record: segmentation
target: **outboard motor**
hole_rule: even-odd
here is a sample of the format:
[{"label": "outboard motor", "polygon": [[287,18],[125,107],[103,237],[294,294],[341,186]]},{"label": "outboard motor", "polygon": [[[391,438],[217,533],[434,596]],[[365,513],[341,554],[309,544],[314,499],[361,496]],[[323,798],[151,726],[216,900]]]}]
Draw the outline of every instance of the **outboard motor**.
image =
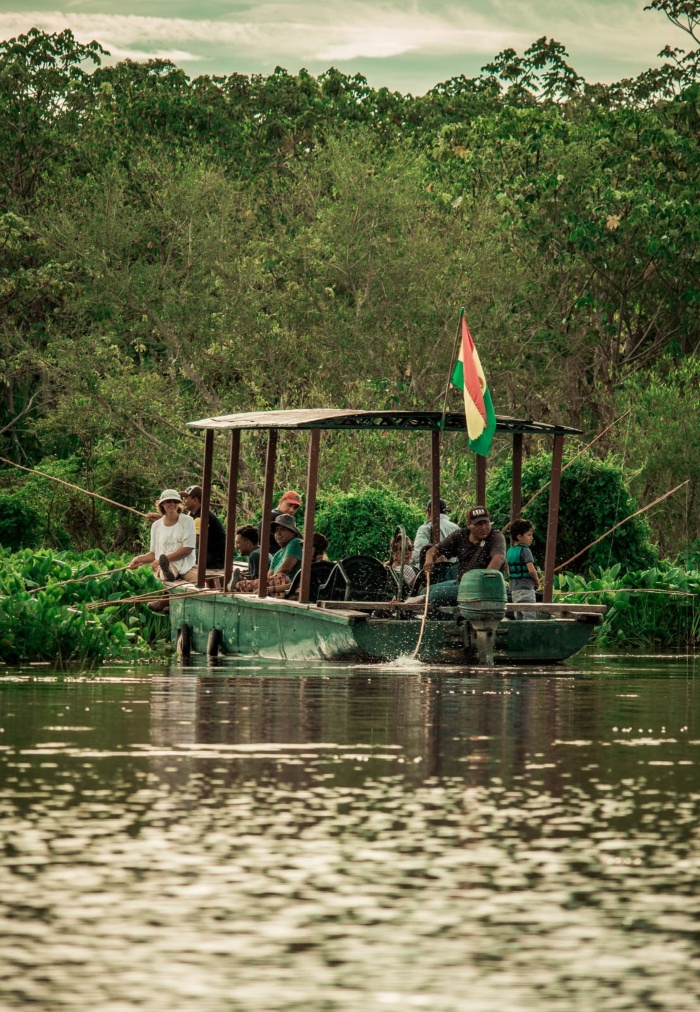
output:
[{"label": "outboard motor", "polygon": [[484,569],[477,569],[466,572],[461,579],[458,591],[458,605],[461,616],[465,619],[465,642],[467,647],[476,646],[479,664],[492,666],[494,662],[494,650],[496,629],[505,616],[506,596],[506,586],[502,573],[496,570]]}]

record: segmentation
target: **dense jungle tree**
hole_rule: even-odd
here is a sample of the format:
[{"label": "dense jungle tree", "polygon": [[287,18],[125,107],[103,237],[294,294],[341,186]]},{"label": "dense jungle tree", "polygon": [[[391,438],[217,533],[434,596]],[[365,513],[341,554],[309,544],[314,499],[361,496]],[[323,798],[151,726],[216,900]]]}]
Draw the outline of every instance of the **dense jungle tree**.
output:
[{"label": "dense jungle tree", "polygon": [[[190,78],[167,60],[102,66],[99,45],[79,45],[68,31],[53,36],[34,31],[0,45],[0,367],[5,396],[0,407],[0,454],[20,462],[67,469],[77,482],[130,504],[148,505],[155,486],[188,481],[199,469],[199,438],[185,431],[182,421],[219,411],[313,404],[442,407],[452,357],[458,309],[465,305],[499,412],[569,422],[593,434],[631,404],[634,422],[605,441],[620,452],[639,500],[652,499],[674,481],[670,460],[693,480],[687,501],[662,511],[655,533],[668,554],[698,535],[697,476],[682,447],[697,439],[700,275],[699,267],[700,87],[697,41],[700,7],[696,0],[653,0],[649,7],[664,12],[694,48],[665,50],[665,65],[611,86],[584,82],[558,41],[541,37],[522,54],[506,49],[472,79],[459,76],[418,97],[372,88],[361,75],[289,73]],[[330,439],[324,453],[324,481],[343,490],[366,481],[424,493],[423,444],[378,442],[369,451]],[[134,537],[130,522],[54,499],[42,514],[45,530],[76,538],[87,532],[102,546]],[[457,446],[445,451],[445,479],[453,502],[469,501],[472,463]],[[253,438],[245,452],[244,509],[259,490],[263,447]],[[286,484],[301,481],[304,446],[291,440],[281,450],[280,473]],[[34,488],[9,469],[1,473],[6,488]],[[215,460],[215,478],[224,487],[225,446]],[[674,404],[683,417],[682,432],[672,421]]]}]

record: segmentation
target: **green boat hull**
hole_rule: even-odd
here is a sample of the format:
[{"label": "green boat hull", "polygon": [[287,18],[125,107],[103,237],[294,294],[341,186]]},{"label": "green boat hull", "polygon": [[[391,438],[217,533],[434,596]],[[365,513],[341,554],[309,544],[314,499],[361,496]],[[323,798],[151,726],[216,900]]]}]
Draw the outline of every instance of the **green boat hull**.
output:
[{"label": "green boat hull", "polygon": [[[211,594],[195,597],[172,593],[170,616],[172,643],[181,648],[181,630],[185,627],[191,649],[196,652],[249,656],[278,660],[390,661],[413,654],[420,634],[421,618],[372,617],[366,614],[329,610],[279,599]],[[496,663],[552,663],[562,661],[579,651],[588,642],[593,626],[587,621],[555,618],[500,622],[496,635],[494,655]],[[476,663],[476,651],[465,643],[465,625],[453,619],[428,619],[417,657],[425,663]]]}]

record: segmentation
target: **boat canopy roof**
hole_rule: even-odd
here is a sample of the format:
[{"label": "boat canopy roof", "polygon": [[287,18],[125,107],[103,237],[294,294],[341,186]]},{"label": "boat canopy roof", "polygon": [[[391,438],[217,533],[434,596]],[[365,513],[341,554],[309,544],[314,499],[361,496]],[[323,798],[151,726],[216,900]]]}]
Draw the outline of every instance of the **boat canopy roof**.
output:
[{"label": "boat canopy roof", "polygon": [[[276,429],[371,430],[375,429],[419,431],[466,431],[466,422],[464,412],[414,411],[389,411],[338,409],[326,408],[264,411],[216,416],[187,423],[189,428],[218,430],[237,429],[241,430]],[[504,416],[497,416],[496,431],[511,434],[526,433],[544,435],[579,435],[582,430],[566,426]]]}]

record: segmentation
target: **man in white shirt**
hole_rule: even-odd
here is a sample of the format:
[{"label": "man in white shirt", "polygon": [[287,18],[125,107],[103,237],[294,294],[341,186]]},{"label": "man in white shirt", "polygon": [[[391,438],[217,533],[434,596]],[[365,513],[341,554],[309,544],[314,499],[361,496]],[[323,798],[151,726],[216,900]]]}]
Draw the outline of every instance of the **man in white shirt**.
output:
[{"label": "man in white shirt", "polygon": [[[428,501],[426,512],[427,522],[420,526],[415,534],[413,552],[411,558],[411,564],[420,571],[420,559],[421,549],[432,544],[431,501]],[[444,540],[448,535],[460,529],[458,525],[452,522],[447,514],[445,501],[440,499],[439,503],[440,511],[440,540]]]}]

